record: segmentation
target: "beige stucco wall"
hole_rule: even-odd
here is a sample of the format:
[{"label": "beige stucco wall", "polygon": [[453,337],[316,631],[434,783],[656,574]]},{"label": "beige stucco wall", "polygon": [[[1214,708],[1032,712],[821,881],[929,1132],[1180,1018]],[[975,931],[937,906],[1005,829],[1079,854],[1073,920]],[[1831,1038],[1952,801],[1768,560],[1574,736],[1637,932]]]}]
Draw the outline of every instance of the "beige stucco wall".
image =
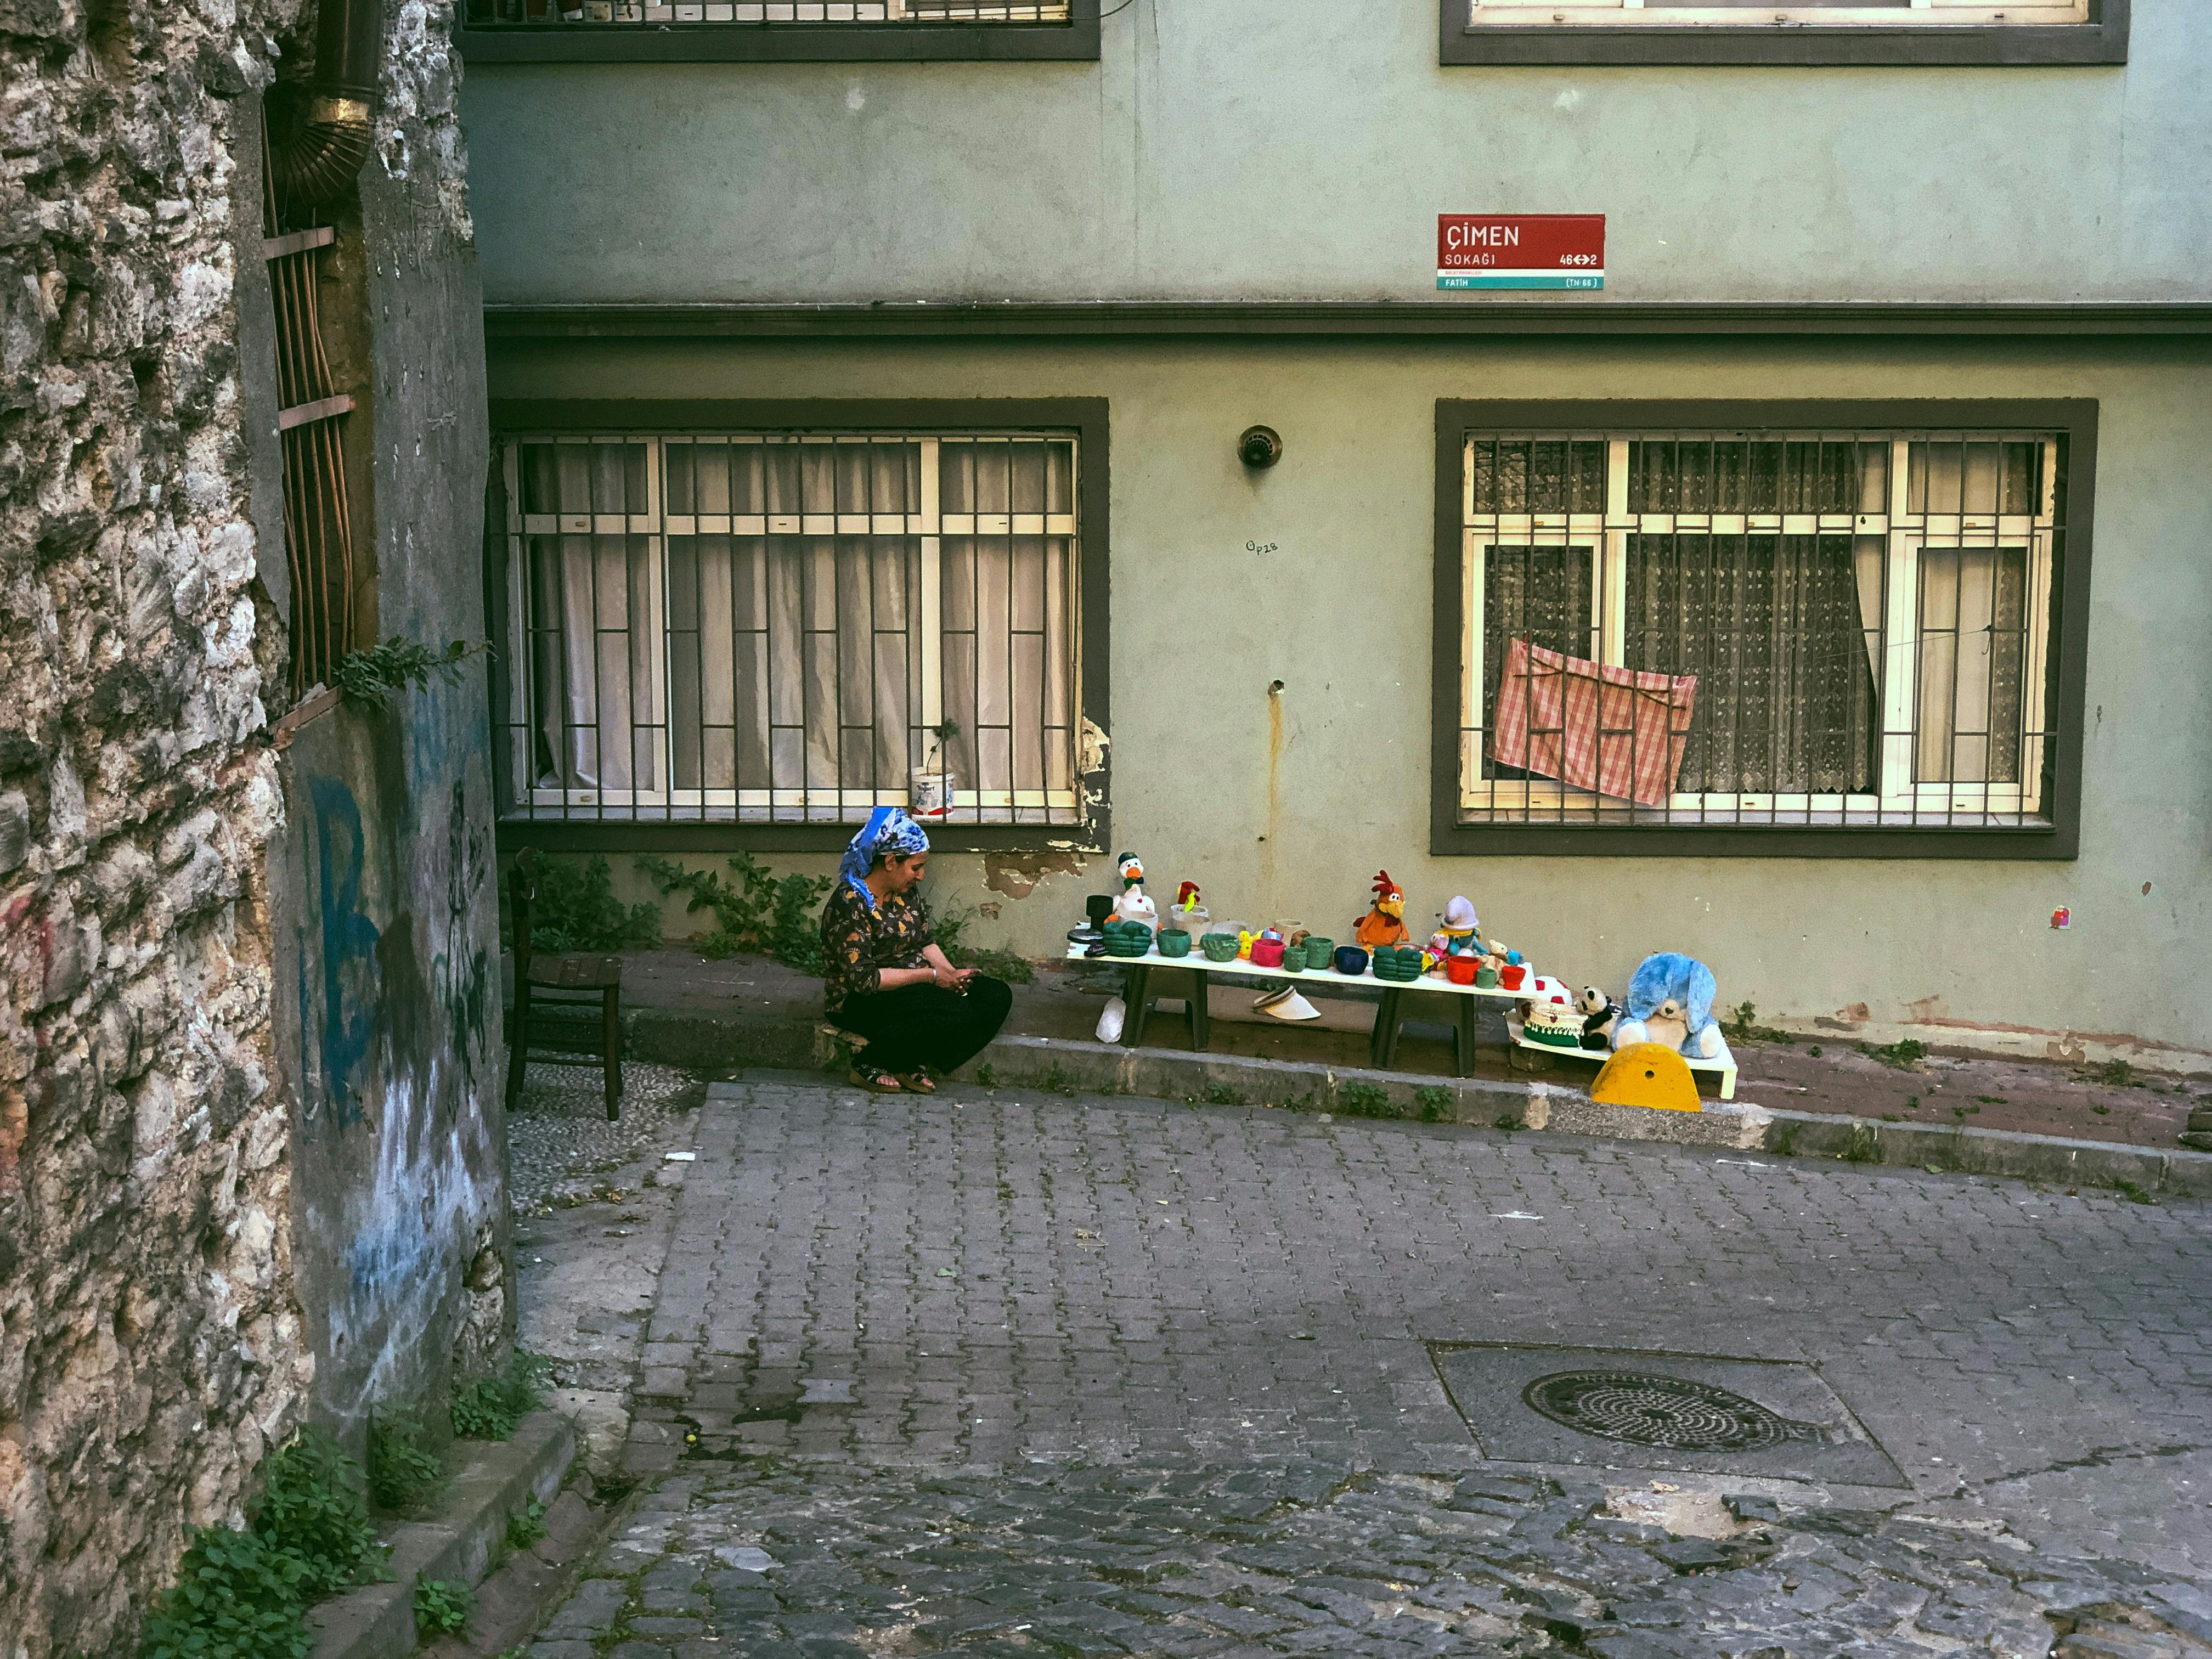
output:
[{"label": "beige stucco wall", "polygon": [[[2212,228],[2203,187],[2212,173],[2212,6],[2201,0],[2136,0],[2130,63],[2057,69],[1440,67],[1435,0],[1139,0],[1106,21],[1097,64],[477,64],[464,91],[487,296],[494,303],[1150,299],[1435,300],[1435,216],[1441,212],[1601,213],[1608,216],[1607,289],[1563,300],[1576,309],[1648,301],[2203,301],[2212,296]],[[1464,305],[1562,302],[1461,295]]]},{"label": "beige stucco wall", "polygon": [[[2212,496],[2202,484],[2212,441],[2211,347],[2172,342],[2087,343],[1614,342],[1522,345],[1255,341],[855,346],[623,343],[495,349],[494,396],[840,397],[1105,396],[1112,408],[1112,850],[1137,849],[1166,891],[1185,876],[1202,883],[1216,915],[1287,917],[1344,934],[1378,865],[1402,881],[1417,919],[1465,891],[1489,927],[1565,978],[1620,988],[1643,953],[1680,948],[1713,965],[1724,999],[1809,1030],[1832,1020],[1872,1041],[1900,1036],[2212,1070],[2212,998],[2198,954],[2212,908]],[[1439,397],[2094,397],[2102,408],[2081,858],[2073,863],[1862,860],[1431,858],[1427,854],[1434,401]],[[1111,886],[1111,859],[1043,881],[1024,899],[984,890],[980,857],[938,860],[942,895],[1002,907],[978,936],[1053,954],[1085,894]],[[1271,473],[1249,474],[1232,453],[1235,434],[1255,420],[1279,427],[1288,453]],[[1277,816],[1268,815],[1269,681],[1285,690]],[[2048,927],[2056,906],[2072,908],[2070,931]]]}]

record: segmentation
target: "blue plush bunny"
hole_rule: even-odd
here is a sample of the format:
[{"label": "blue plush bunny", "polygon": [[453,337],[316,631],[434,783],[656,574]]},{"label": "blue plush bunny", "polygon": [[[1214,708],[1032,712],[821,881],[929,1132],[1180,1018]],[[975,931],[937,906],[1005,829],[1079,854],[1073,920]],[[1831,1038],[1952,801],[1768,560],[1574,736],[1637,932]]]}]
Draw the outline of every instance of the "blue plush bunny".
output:
[{"label": "blue plush bunny", "polygon": [[1634,973],[1626,998],[1626,1015],[1615,1026],[1613,1042],[1616,1050],[1638,1042],[1660,1042],[1683,1053],[1704,1058],[1717,1058],[1724,1047],[1721,1031],[1711,1015],[1717,988],[1715,975],[1704,963],[1680,953],[1658,953],[1645,958]]}]

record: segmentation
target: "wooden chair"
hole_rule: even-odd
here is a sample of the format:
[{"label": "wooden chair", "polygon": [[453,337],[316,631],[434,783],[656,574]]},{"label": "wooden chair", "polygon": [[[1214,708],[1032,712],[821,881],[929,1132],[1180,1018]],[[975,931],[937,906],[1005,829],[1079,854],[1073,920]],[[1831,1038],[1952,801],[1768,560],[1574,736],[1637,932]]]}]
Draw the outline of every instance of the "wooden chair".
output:
[{"label": "wooden chair", "polygon": [[[615,956],[582,953],[535,954],[531,945],[532,913],[538,876],[535,850],[525,849],[515,860],[509,886],[514,961],[514,997],[511,1026],[507,1103],[510,1110],[516,1105],[530,1054],[530,1019],[533,1006],[565,1009],[599,1005],[601,1021],[597,1048],[539,1052],[544,1063],[579,1066],[599,1063],[604,1070],[606,1115],[611,1121],[618,1119],[621,1091],[620,959]],[[563,1035],[572,1035],[577,1028],[564,1022]]]}]

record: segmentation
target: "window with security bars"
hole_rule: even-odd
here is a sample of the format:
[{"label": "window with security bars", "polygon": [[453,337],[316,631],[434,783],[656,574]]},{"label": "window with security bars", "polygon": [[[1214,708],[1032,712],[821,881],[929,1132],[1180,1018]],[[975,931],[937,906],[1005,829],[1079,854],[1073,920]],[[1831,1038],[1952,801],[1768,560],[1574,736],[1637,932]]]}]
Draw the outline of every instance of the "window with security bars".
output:
[{"label": "window with security bars", "polygon": [[1468,435],[1464,447],[1461,822],[2039,828],[2043,823],[2053,569],[2063,537],[2064,442],[2057,434],[2021,432],[1735,432]]},{"label": "window with security bars", "polygon": [[465,21],[471,27],[714,23],[817,26],[996,22],[1018,23],[1066,23],[1071,21],[1070,0],[466,0]]},{"label": "window with security bars", "polygon": [[507,440],[507,731],[512,811],[535,819],[840,823],[881,805],[902,805],[952,823],[1061,824],[1077,822],[1079,532],[1075,436],[1055,433],[526,434]]},{"label": "window with security bars", "polygon": [[2092,21],[2091,0],[2017,0],[2012,4],[1990,4],[1987,0],[1466,0],[1468,27],[1594,26],[1634,28],[1656,27],[1721,27],[1871,25],[1886,27],[2056,24],[2082,24]]}]

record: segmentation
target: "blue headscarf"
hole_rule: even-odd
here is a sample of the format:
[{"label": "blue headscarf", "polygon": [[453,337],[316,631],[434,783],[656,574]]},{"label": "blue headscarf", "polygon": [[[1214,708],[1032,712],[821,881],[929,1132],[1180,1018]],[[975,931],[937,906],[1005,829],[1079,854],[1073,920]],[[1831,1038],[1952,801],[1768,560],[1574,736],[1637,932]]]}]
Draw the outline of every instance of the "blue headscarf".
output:
[{"label": "blue headscarf", "polygon": [[876,856],[894,854],[909,857],[928,851],[929,842],[923,828],[898,806],[878,806],[850,842],[840,866],[840,877],[860,892],[872,910],[875,907],[874,896],[866,886],[865,878]]}]

